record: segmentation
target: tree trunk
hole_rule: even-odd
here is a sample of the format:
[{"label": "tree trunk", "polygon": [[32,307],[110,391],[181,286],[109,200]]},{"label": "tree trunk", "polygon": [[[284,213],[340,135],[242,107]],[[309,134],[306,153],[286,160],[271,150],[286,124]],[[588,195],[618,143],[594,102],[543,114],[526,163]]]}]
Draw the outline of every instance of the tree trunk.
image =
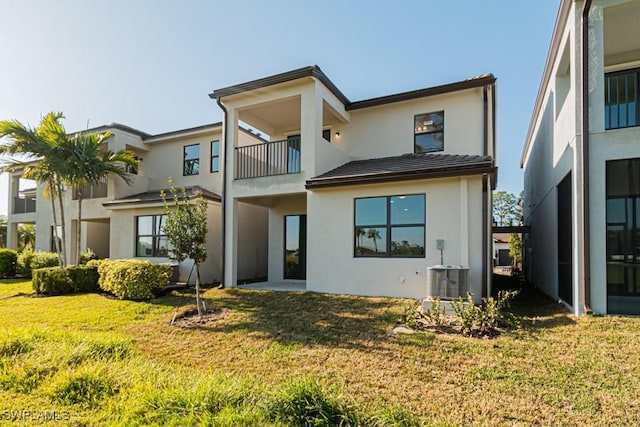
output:
[{"label": "tree trunk", "polygon": [[82,192],[80,188],[78,191],[78,214],[76,226],[76,245],[75,264],[78,265],[80,264],[81,236],[81,230],[82,208]]},{"label": "tree trunk", "polygon": [[52,216],[54,243],[56,252],[58,256],[60,266],[64,266],[64,259],[63,259],[60,239],[58,233],[58,229],[57,218],[55,206],[55,186],[53,180],[50,179],[48,182],[49,189],[51,202]]},{"label": "tree trunk", "polygon": [[62,192],[62,186],[59,180],[56,184],[56,188],[60,210],[60,216],[62,236],[62,246],[61,253],[63,262],[62,266],[66,266],[67,261],[66,252],[66,227],[65,220],[63,199]]},{"label": "tree trunk", "polygon": [[201,320],[203,315],[201,304],[200,297],[200,283],[199,266],[199,262],[195,261],[194,260],[195,264],[195,271],[196,269],[195,282],[196,302],[198,315]]}]

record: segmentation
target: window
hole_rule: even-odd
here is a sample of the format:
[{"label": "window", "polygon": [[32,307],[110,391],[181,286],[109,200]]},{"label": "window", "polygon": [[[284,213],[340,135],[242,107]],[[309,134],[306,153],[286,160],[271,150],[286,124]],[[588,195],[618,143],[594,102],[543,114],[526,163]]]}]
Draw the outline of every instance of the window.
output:
[{"label": "window", "polygon": [[326,141],[331,142],[331,130],[329,129],[324,129],[322,132],[322,136]]},{"label": "window", "polygon": [[212,173],[217,172],[219,172],[219,142],[220,141],[216,140],[211,142],[211,171]]},{"label": "window", "polygon": [[195,144],[193,145],[189,145],[184,147],[184,153],[183,172],[183,176],[199,175],[199,144]]},{"label": "window", "polygon": [[355,199],[354,250],[355,257],[425,257],[425,195],[402,195],[396,196],[365,198]]},{"label": "window", "polygon": [[151,215],[147,216],[137,216],[136,239],[136,257],[168,257],[171,250],[168,239],[163,230],[166,223],[166,215]]},{"label": "window", "polygon": [[414,116],[414,153],[420,153],[442,151],[444,150],[444,111],[422,114]]},{"label": "window", "polygon": [[605,129],[611,129],[638,126],[640,122],[638,103],[638,89],[640,70],[636,70],[611,73],[605,75]]},{"label": "window", "polygon": [[607,313],[613,314],[640,315],[640,183],[637,178],[640,174],[640,158],[616,160],[606,162],[606,245]]}]

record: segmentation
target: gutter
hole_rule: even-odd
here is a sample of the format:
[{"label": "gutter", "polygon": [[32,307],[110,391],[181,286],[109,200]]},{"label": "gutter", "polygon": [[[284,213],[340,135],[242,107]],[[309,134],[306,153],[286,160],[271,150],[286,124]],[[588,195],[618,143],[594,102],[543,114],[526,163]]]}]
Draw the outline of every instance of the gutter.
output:
[{"label": "gutter", "polygon": [[582,196],[582,203],[581,207],[582,223],[582,269],[583,281],[582,285],[583,293],[583,308],[586,313],[591,312],[590,301],[591,301],[590,252],[590,215],[589,211],[590,199],[590,191],[589,178],[590,174],[589,139],[589,98],[588,83],[589,79],[588,64],[588,17],[592,1],[590,0],[585,0],[581,17],[581,62],[581,81],[582,85],[581,92],[581,153],[580,157],[581,171],[580,187]]},{"label": "gutter", "polygon": [[222,123],[223,129],[223,143],[221,148],[221,152],[223,160],[222,191],[221,204],[222,226],[221,234],[222,242],[222,254],[221,277],[219,289],[225,288],[225,277],[226,255],[226,209],[227,187],[227,154],[226,156],[228,138],[227,136],[228,132],[227,119],[227,110],[221,102],[219,97],[215,100],[223,112],[223,119]]}]

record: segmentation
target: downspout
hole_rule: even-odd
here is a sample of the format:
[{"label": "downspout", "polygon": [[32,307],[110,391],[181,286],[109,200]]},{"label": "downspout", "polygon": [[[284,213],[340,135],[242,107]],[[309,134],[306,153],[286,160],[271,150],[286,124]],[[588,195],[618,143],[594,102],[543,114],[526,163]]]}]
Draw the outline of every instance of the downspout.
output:
[{"label": "downspout", "polygon": [[[488,176],[486,173],[482,178],[482,263],[482,297],[488,297],[488,266],[489,260],[488,255],[489,251],[488,248],[490,231],[488,225],[488,213],[489,205],[488,196],[489,192],[488,187]],[[486,84],[483,88],[483,152],[484,156],[488,156],[488,100],[487,87]]]},{"label": "downspout", "polygon": [[223,112],[223,143],[221,148],[221,152],[223,159],[222,193],[221,202],[222,228],[221,239],[222,237],[222,254],[221,277],[219,289],[225,288],[225,277],[226,255],[226,207],[227,185],[227,158],[226,154],[227,148],[227,110],[221,102],[220,98],[216,98],[216,102]]},{"label": "downspout", "polygon": [[581,35],[582,39],[581,54],[581,81],[582,85],[581,92],[581,153],[580,157],[581,169],[581,175],[580,186],[582,197],[581,213],[582,217],[582,264],[584,309],[586,313],[591,312],[590,302],[591,298],[590,273],[590,217],[589,212],[590,198],[589,173],[590,169],[589,152],[589,98],[588,83],[589,79],[588,64],[588,56],[589,52],[588,39],[588,16],[592,1],[590,0],[585,0],[581,18]]}]

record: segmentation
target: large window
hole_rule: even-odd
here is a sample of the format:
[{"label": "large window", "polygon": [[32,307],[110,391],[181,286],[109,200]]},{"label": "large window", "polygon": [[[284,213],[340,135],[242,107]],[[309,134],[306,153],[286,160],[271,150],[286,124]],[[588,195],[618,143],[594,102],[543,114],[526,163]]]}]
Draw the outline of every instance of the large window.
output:
[{"label": "large window", "polygon": [[425,195],[401,195],[399,196],[377,197],[355,199],[354,252],[355,257],[425,257]]},{"label": "large window", "polygon": [[219,172],[219,142],[220,141],[216,140],[211,142],[211,172]]},{"label": "large window", "polygon": [[607,231],[606,253],[607,275],[607,313],[614,314],[640,315],[640,182],[638,178],[640,174],[640,158],[610,161],[606,162],[606,217]]},{"label": "large window", "polygon": [[414,152],[417,153],[444,151],[444,111],[422,114],[414,116]]},{"label": "large window", "polygon": [[199,150],[199,144],[195,144],[193,145],[189,145],[184,147],[183,159],[183,176],[198,175],[199,173],[199,157],[200,159]]},{"label": "large window", "polygon": [[638,90],[640,70],[636,70],[611,73],[605,75],[605,129],[612,129],[636,126],[640,125],[640,120],[638,104]]},{"label": "large window", "polygon": [[168,257],[171,250],[168,239],[163,230],[166,223],[166,215],[151,215],[147,216],[137,216],[136,239],[136,257]]}]

